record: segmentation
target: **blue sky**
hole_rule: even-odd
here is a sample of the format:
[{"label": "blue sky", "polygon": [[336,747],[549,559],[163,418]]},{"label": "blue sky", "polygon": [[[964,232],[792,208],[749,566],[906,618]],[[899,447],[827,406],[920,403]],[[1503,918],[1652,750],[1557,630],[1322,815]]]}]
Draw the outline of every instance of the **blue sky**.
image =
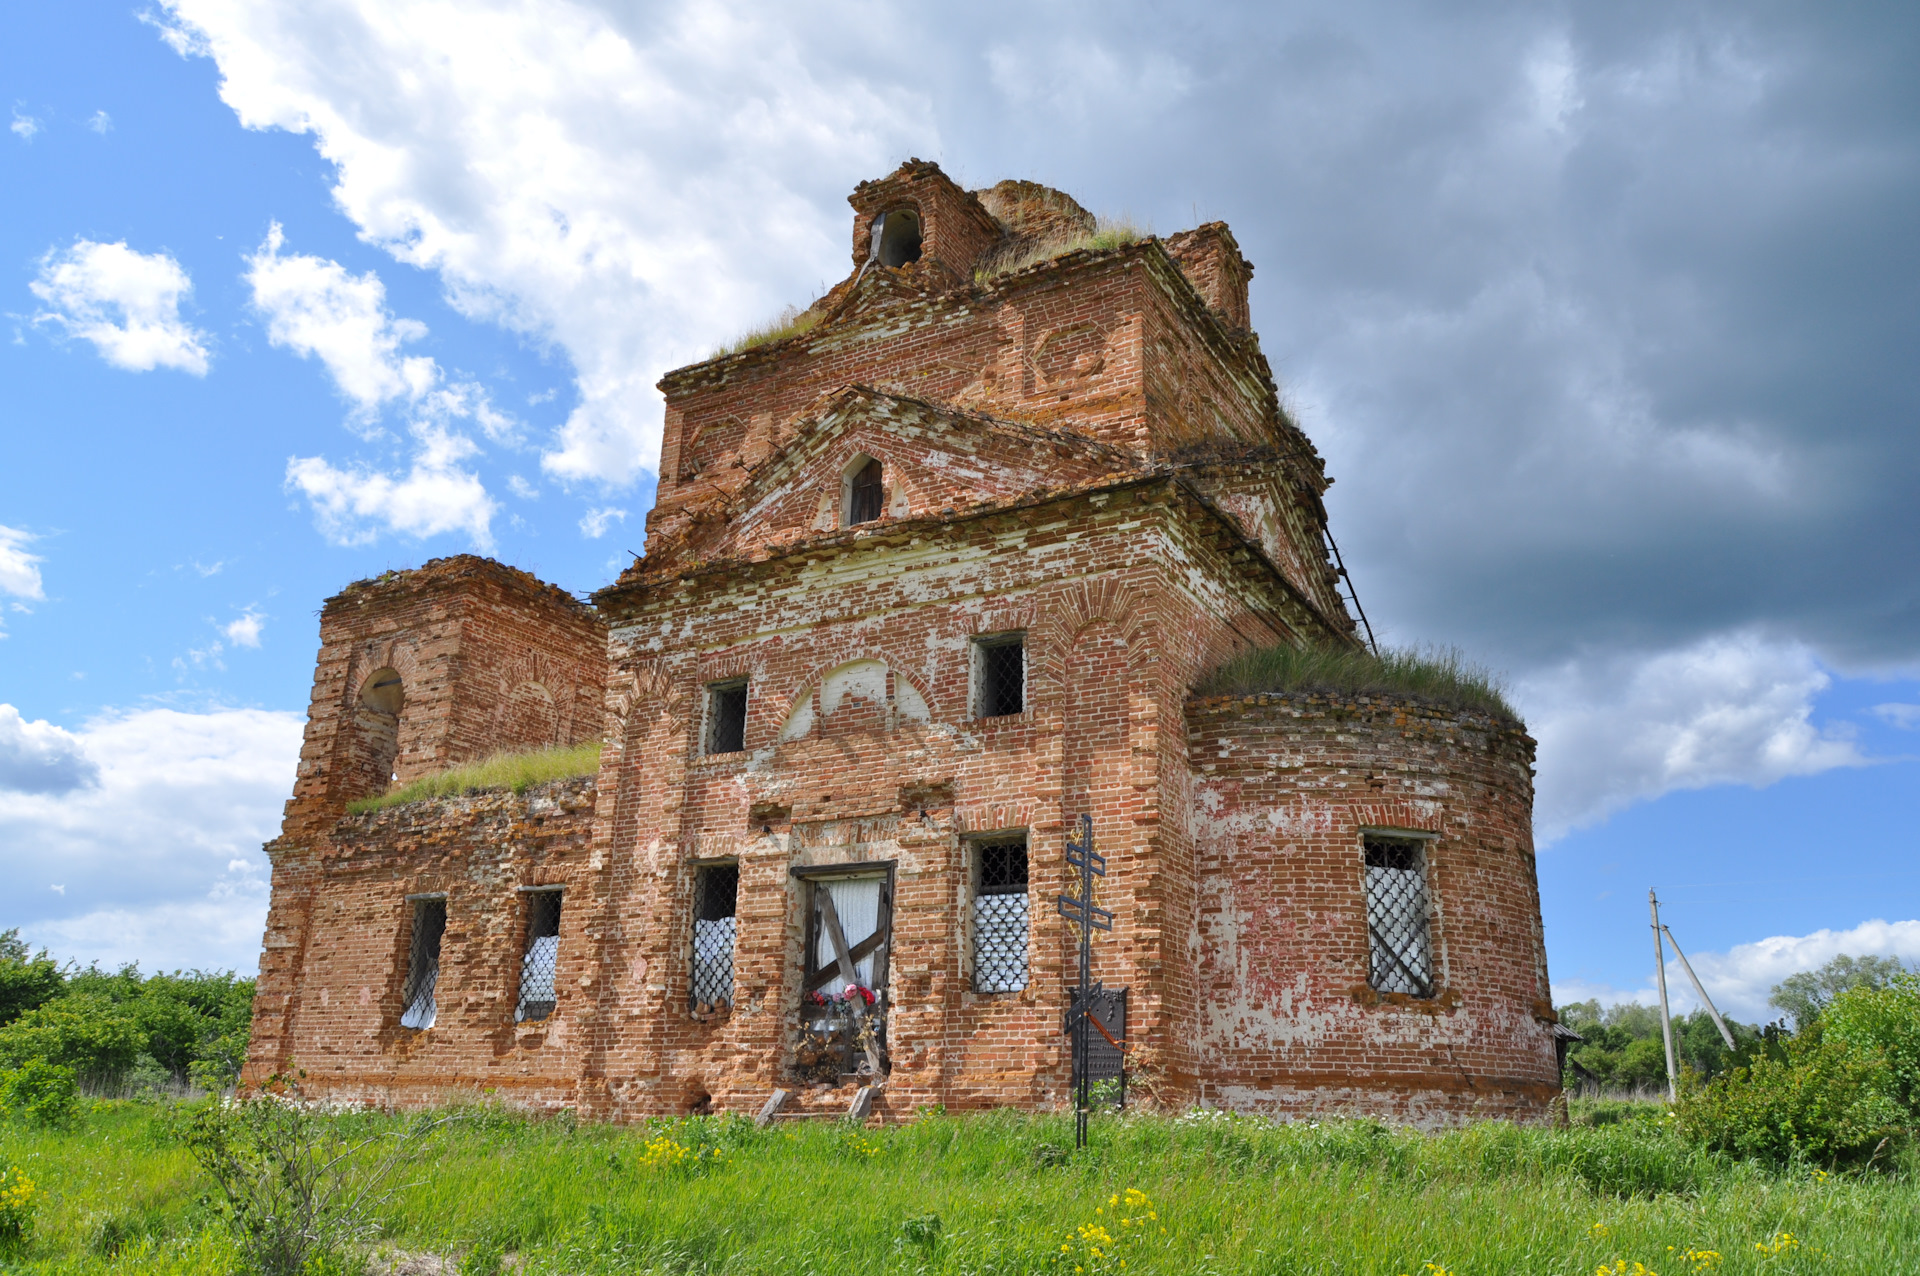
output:
[{"label": "blue sky", "polygon": [[351,579],[476,547],[580,592],[604,584],[642,543],[661,413],[653,381],[845,273],[850,188],[920,154],[972,185],[1029,176],[1165,231],[1222,216],[1255,262],[1254,317],[1284,393],[1329,461],[1333,524],[1375,624],[1391,642],[1457,644],[1505,673],[1541,744],[1538,840],[1551,965],[1562,997],[1644,995],[1651,968],[1644,893],[1658,885],[1680,939],[1735,1014],[1760,1018],[1771,982],[1844,949],[1920,955],[1920,873],[1910,866],[1920,720],[1920,515],[1915,514],[1920,141],[1910,14],[1718,7],[1313,5],[1177,10],[1132,6],[919,14],[873,6],[467,5],[318,3],[295,12],[182,0],[147,8],[85,3],[21,8],[0,51],[0,443],[0,868],[11,882],[0,923],[78,959],[251,967],[265,901],[264,840],[289,787],[323,598]]}]

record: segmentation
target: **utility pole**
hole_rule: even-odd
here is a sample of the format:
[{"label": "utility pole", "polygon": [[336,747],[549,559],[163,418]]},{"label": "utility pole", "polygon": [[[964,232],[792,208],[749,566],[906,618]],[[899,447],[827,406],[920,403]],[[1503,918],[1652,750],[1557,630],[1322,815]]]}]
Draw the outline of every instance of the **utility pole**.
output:
[{"label": "utility pole", "polygon": [[1655,892],[1650,888],[1649,897],[1653,935],[1656,947],[1656,960],[1661,1022],[1664,1045],[1670,1103],[1677,1103],[1677,1069],[1670,1014],[1664,959],[1664,945]]},{"label": "utility pole", "polygon": [[1662,924],[1661,929],[1667,940],[1673,947],[1684,970],[1719,1031],[1729,1050],[1737,1049],[1735,1040],[1723,1018],[1717,1010],[1668,927]]}]

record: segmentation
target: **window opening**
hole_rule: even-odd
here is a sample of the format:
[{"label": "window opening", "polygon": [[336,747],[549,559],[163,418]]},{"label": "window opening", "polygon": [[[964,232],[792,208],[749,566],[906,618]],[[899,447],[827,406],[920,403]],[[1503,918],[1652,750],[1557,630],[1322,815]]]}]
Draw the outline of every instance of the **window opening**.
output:
[{"label": "window opening", "polygon": [[896,210],[881,215],[878,240],[878,255],[882,265],[894,269],[919,260],[922,254],[922,240],[919,219],[913,211]]},{"label": "window opening", "polygon": [[709,686],[707,754],[721,754],[743,751],[747,711],[748,681],[743,678]]},{"label": "window opening", "polygon": [[977,885],[973,903],[974,991],[980,993],[1016,992],[1027,987],[1029,923],[1028,901],[1028,854],[1026,838],[976,842]]},{"label": "window opening", "polygon": [[1377,990],[1430,998],[1433,990],[1429,900],[1424,871],[1424,839],[1367,835],[1364,839],[1367,917],[1371,943],[1369,984]]},{"label": "window opening", "polygon": [[856,473],[851,482],[848,522],[850,526],[877,520],[881,517],[884,497],[882,462],[870,458]]},{"label": "window opening", "polygon": [[801,874],[808,890],[807,970],[801,988],[803,1027],[795,1048],[794,1070],[799,1080],[837,1083],[849,1076],[874,1077],[885,1075],[892,898],[891,869],[876,865],[880,870],[826,877]]},{"label": "window opening", "polygon": [[559,890],[525,892],[526,940],[523,956],[519,996],[515,1014],[516,1022],[542,1021],[551,1016],[557,1005],[556,981],[562,894]]},{"label": "window opening", "polygon": [[977,639],[974,644],[976,695],[976,717],[985,718],[1018,714],[1024,712],[1024,635],[1018,633]]},{"label": "window opening", "polygon": [[404,1008],[400,1026],[423,1031],[432,1026],[436,1017],[436,996],[442,938],[446,924],[446,902],[444,898],[414,900],[408,971],[402,997]]},{"label": "window opening", "polygon": [[733,998],[733,968],[737,937],[737,903],[739,872],[737,864],[699,866],[694,873],[694,910],[690,1001],[694,1008],[731,1005]]},{"label": "window opening", "polygon": [[352,798],[376,795],[385,791],[393,779],[397,757],[399,720],[405,700],[402,676],[389,666],[368,674],[353,712],[352,750],[346,770],[348,775],[345,796]]}]

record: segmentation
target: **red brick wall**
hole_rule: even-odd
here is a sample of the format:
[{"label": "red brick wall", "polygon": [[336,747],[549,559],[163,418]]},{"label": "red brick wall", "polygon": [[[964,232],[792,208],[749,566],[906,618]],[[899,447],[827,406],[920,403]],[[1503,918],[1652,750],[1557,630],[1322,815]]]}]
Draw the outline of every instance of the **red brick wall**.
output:
[{"label": "red brick wall", "polygon": [[[617,1120],[710,1106],[748,1112],[790,1079],[805,959],[807,889],[793,871],[884,862],[894,883],[886,1117],[932,1102],[956,1108],[1062,1103],[1069,1075],[1061,1027],[1076,945],[1051,901],[1072,887],[1062,841],[1084,812],[1110,868],[1098,895],[1116,923],[1098,942],[1096,978],[1127,989],[1134,1093],[1171,1106],[1200,1101],[1301,1110],[1359,1108],[1420,1120],[1542,1113],[1555,1084],[1529,835],[1531,744],[1516,726],[1408,706],[1188,699],[1207,671],[1247,644],[1354,641],[1324,556],[1321,460],[1285,415],[1244,313],[1247,266],[1222,225],[1104,253],[1077,252],[987,283],[966,279],[967,263],[1001,232],[977,200],[918,162],[854,195],[861,219],[907,200],[923,212],[930,262],[835,290],[830,316],[808,334],[670,374],[660,492],[642,558],[588,610],[520,572],[467,557],[353,586],[328,603],[302,769],[275,862],[252,1073],[305,1066],[311,1086],[384,1102],[425,1102],[450,1086],[487,1086]],[[523,800],[499,793],[342,818],[345,801],[378,779],[367,738],[349,729],[367,673],[392,666],[407,682],[397,741],[403,776],[521,744],[604,735],[600,776]],[[1432,830],[1443,987],[1431,1003],[1405,1004],[1367,992],[1358,829],[1369,822]],[[1024,992],[983,995],[971,990],[969,838],[1015,829],[1029,835],[1030,974]],[[524,884],[565,881],[560,1010],[538,1033],[511,1026]],[[740,868],[734,1002],[702,1009],[689,998],[695,874],[716,861]],[[399,1028],[409,893],[445,891],[449,912],[441,1018],[427,1033]],[[1016,629],[1026,634],[1026,710],[991,722],[971,719],[972,638]],[[744,676],[750,686],[743,751],[704,756],[705,687]],[[871,525],[840,526],[840,478],[856,453],[883,459],[887,511]]]},{"label": "red brick wall", "polygon": [[[592,967],[595,951],[581,939],[593,911],[589,869],[595,782],[588,778],[540,785],[521,795],[499,792],[401,806],[341,819],[321,846],[276,848],[273,897],[247,1073],[254,1078],[302,1070],[310,1091],[384,1105],[438,1102],[453,1092],[488,1088],[516,1101],[549,1107],[573,1102],[584,1044],[571,1034],[582,975]],[[514,1023],[526,918],[521,886],[563,886],[558,1009],[548,1022]],[[400,1027],[414,894],[445,893],[447,906],[435,1025],[423,1033]]]},{"label": "red brick wall", "polygon": [[353,585],[327,601],[321,613],[321,639],[305,737],[283,838],[322,837],[348,801],[382,791],[386,778],[369,765],[362,691],[373,673],[391,667],[403,677],[405,704],[398,716],[398,752],[392,768],[401,782],[502,751],[591,740],[598,734],[605,683],[604,630],[597,615],[562,591],[490,559],[463,554]]},{"label": "red brick wall", "polygon": [[[1199,779],[1190,821],[1198,859],[1199,915],[1191,940],[1201,987],[1197,1036],[1206,1060],[1199,1094],[1214,1105],[1298,1113],[1354,1111],[1430,1123],[1483,1115],[1546,1120],[1559,1086],[1530,827],[1532,742],[1517,725],[1481,714],[1392,701],[1267,695],[1199,700],[1188,707],[1189,751]],[[1434,832],[1427,854],[1437,986],[1431,1001],[1369,988],[1361,829],[1370,827]]]}]

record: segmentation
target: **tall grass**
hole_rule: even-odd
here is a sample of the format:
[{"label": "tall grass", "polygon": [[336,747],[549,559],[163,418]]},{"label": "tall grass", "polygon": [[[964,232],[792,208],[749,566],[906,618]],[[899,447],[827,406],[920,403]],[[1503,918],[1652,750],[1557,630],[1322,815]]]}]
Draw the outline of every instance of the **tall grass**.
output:
[{"label": "tall grass", "polygon": [[352,802],[348,807],[350,813],[360,814],[415,801],[454,796],[473,790],[508,789],[517,794],[534,785],[553,780],[595,774],[599,768],[600,742],[594,741],[570,746],[556,746],[538,750],[496,754],[477,762],[415,779],[384,794]]},{"label": "tall grass", "polygon": [[715,350],[708,358],[715,359],[743,352],[761,345],[803,334],[817,324],[822,315],[810,308],[805,310],[789,306],[773,319],[744,333],[731,342]]},{"label": "tall grass", "polygon": [[[1772,1173],[1703,1153],[1657,1122],[1552,1131],[1490,1123],[1432,1136],[1355,1120],[1285,1125],[1215,1115],[1097,1118],[1087,1151],[1074,1152],[1070,1119],[1009,1113],[924,1119],[908,1127],[866,1131],[835,1123],[796,1123],[760,1132],[743,1118],[695,1118],[621,1130],[479,1108],[441,1129],[411,1182],[380,1213],[381,1243],[389,1252],[465,1256],[461,1271],[495,1270],[504,1251],[518,1273],[595,1276],[645,1272],[820,1275],[1098,1273],[1342,1273],[1428,1276],[1427,1262],[1461,1276],[1501,1273],[1588,1273],[1618,1260],[1669,1276],[1697,1269],[1683,1251],[1720,1253],[1719,1276],[1807,1272],[1884,1274],[1920,1249],[1920,1191],[1909,1169],[1889,1174]],[[206,1190],[160,1107],[104,1104],[76,1130],[9,1134],[0,1157],[22,1165],[48,1195],[31,1242],[0,1264],[48,1275],[223,1276],[234,1255],[200,1200]],[[337,1117],[354,1136],[404,1127],[397,1117]],[[1092,1259],[1080,1228],[1101,1227],[1126,1239]],[[1117,1221],[1155,1215],[1137,1234]],[[1149,1202],[1128,1208],[1129,1187]]]},{"label": "tall grass", "polygon": [[1196,687],[1196,695],[1253,694],[1263,692],[1319,692],[1343,695],[1406,696],[1445,706],[1477,710],[1521,721],[1497,675],[1470,660],[1455,648],[1388,649],[1377,655],[1362,649],[1283,645],[1245,651],[1227,662]]},{"label": "tall grass", "polygon": [[1100,217],[1091,232],[1040,242],[1019,253],[991,262],[976,274],[976,282],[985,282],[1076,251],[1107,251],[1137,242],[1149,236],[1151,231],[1136,224],[1129,217],[1113,218]]}]

